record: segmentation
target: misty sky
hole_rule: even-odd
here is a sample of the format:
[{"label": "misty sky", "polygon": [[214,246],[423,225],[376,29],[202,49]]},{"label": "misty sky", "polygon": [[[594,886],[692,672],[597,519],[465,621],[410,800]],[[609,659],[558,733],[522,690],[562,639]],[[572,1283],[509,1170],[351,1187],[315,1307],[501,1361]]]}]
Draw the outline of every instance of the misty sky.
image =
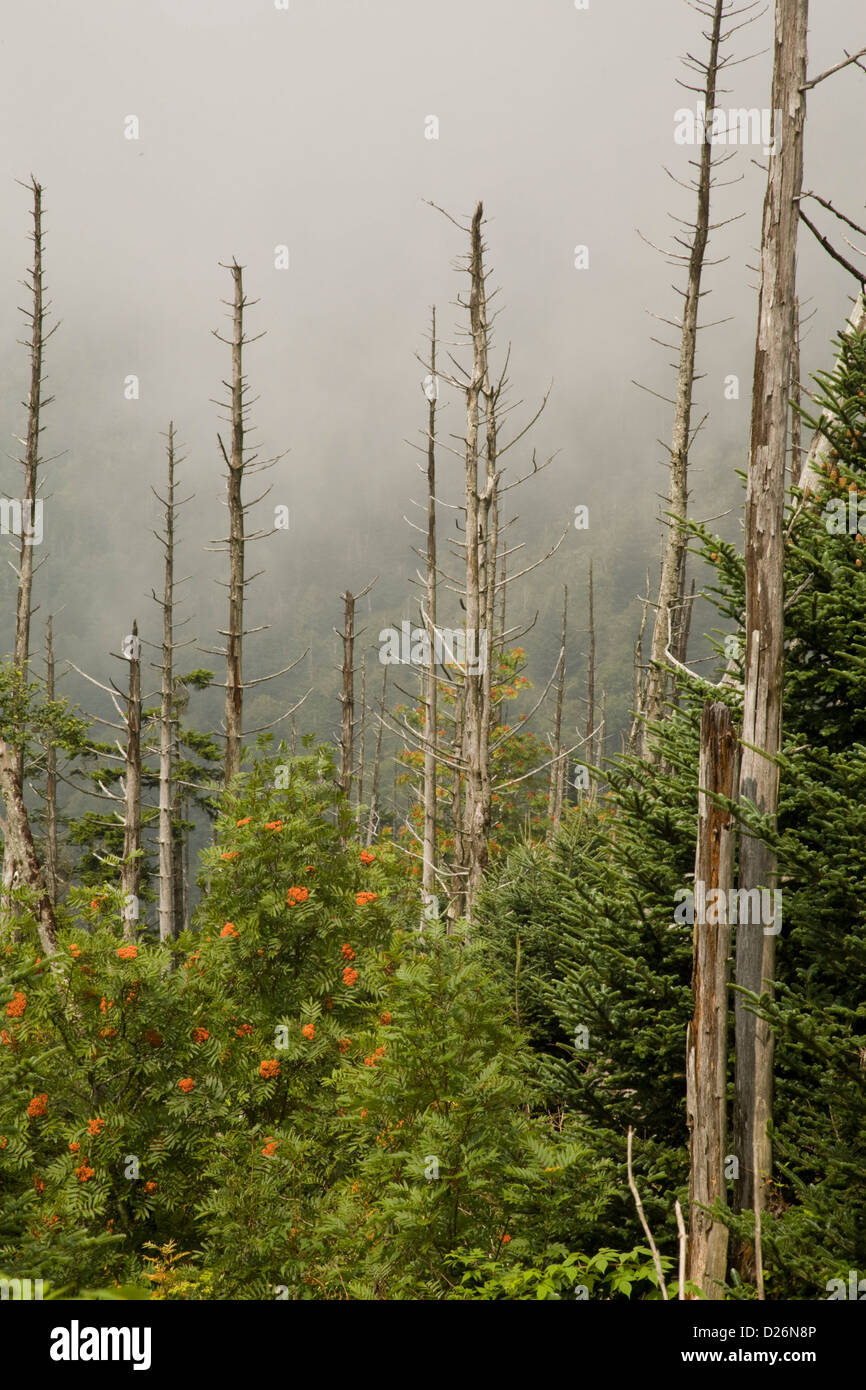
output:
[{"label": "misty sky", "polygon": [[[628,668],[644,568],[657,569],[656,516],[670,409],[631,384],[633,378],[669,395],[672,356],[650,343],[660,327],[645,310],[675,318],[679,277],[636,233],[662,246],[694,202],[662,169],[684,178],[692,151],[674,144],[674,110],[695,100],[676,85],[683,51],[705,52],[698,16],[681,0],[591,0],[587,12],[564,0],[291,0],[286,12],[267,0],[6,0],[0,51],[0,207],[0,351],[3,369],[0,423],[10,454],[23,427],[27,372],[19,280],[29,260],[29,195],[13,181],[34,174],[45,187],[47,283],[62,325],[49,346],[44,453],[67,452],[46,470],[44,567],[36,578],[41,614],[58,609],[58,650],[103,677],[133,615],[156,635],[157,611],[145,596],[160,577],[151,486],[162,479],[161,433],[173,418],[190,455],[183,473],[196,498],[185,511],[180,572],[190,574],[191,630],[211,646],[222,611],[221,562],[201,547],[224,526],[216,406],[229,358],[210,330],[223,327],[231,257],[245,265],[249,333],[268,331],[246,356],[263,454],[289,451],[271,474],[273,502],[289,505],[292,525],[253,557],[268,570],[251,592],[250,621],[276,624],[260,651],[249,646],[248,675],[314,647],[319,674],[333,663],[339,593],[382,573],[371,610],[373,625],[410,615],[408,501],[423,494],[411,447],[425,421],[419,362],[433,302],[451,340],[460,280],[451,267],[466,241],[425,199],[462,218],[483,198],[491,263],[501,286],[498,349],[511,342],[513,396],[532,410],[552,381],[552,398],[527,447],[558,458],[521,498],[522,532],[534,553],[567,525],[577,503],[590,505],[591,531],[571,534],[535,591],[549,607],[563,582],[580,589],[593,554],[608,620],[604,661]],[[719,192],[712,220],[745,214],[713,237],[710,254],[730,258],[708,273],[705,318],[733,320],[701,336],[698,408],[711,414],[693,457],[693,515],[740,506],[734,469],[745,467],[756,304],[754,271],[764,180],[761,149],[743,148],[722,174],[742,180]],[[852,67],[809,94],[805,183],[859,219],[866,201],[865,74]],[[830,364],[830,340],[845,318],[854,283],[801,232],[801,296],[815,312],[804,346],[805,372]],[[863,0],[813,0],[809,68],[815,74],[865,42]],[[732,41],[736,58],[764,49],[763,56],[731,70],[719,106],[769,107],[769,12]],[[3,643],[12,645],[15,579],[4,580]],[[459,500],[460,463],[442,458],[443,493]],[[21,489],[15,465],[3,464],[2,487],[13,497]],[[441,413],[443,429],[461,432],[457,400]],[[741,400],[724,401],[724,377],[740,376]],[[139,376],[140,400],[124,400],[124,378]],[[274,247],[289,246],[289,270],[274,269]],[[574,269],[575,245],[589,246],[589,269]],[[138,118],[140,139],[124,138],[127,117]],[[430,115],[439,118],[439,139],[424,138]],[[853,260],[830,218],[818,219]]]}]

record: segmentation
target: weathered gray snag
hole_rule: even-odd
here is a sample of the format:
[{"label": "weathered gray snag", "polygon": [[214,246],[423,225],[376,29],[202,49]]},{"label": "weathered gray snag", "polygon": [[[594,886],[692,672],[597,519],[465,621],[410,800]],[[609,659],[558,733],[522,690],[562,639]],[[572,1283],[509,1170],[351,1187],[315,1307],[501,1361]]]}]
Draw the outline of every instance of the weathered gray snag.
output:
[{"label": "weathered gray snag", "polygon": [[180,850],[174,828],[174,764],[177,723],[177,697],[174,672],[175,630],[175,589],[180,582],[175,579],[175,525],[177,508],[190,498],[177,501],[175,473],[181,460],[177,458],[174,424],[170,421],[167,437],[167,477],[165,498],[153,488],[154,494],[164,507],[164,531],[157,538],[164,548],[164,575],[162,597],[152,596],[162,611],[163,629],[160,668],[160,711],[158,719],[159,749],[159,810],[158,814],[159,892],[158,912],[160,939],[164,941],[177,936],[175,856]]},{"label": "weathered gray snag", "polygon": [[[688,1278],[710,1299],[722,1299],[729,1231],[723,1223],[713,1220],[704,1209],[726,1199],[725,1183],[728,985],[731,932],[727,907],[733,885],[735,827],[732,813],[714,798],[734,799],[737,783],[738,743],[728,707],[719,702],[706,702],[702,713],[699,774],[698,825],[695,865],[693,965],[692,986],[695,1009],[687,1030],[686,1053],[687,1109],[690,1155]],[[717,906],[708,913],[707,894],[717,891]]]},{"label": "weathered gray snag", "polygon": [[340,767],[338,783],[343,794],[349,799],[351,792],[353,770],[354,698],[354,676],[353,653],[354,645],[355,597],[348,589],[342,597],[344,602],[343,632],[338,632],[343,644],[343,656],[341,669],[342,681],[340,697],[341,713],[340,742]]},{"label": "weathered gray snag", "polygon": [[550,767],[549,801],[552,825],[554,832],[558,829],[561,817],[563,801],[565,774],[565,760],[562,745],[562,715],[566,670],[566,650],[568,589],[564,587],[560,648],[555,711],[553,744],[554,758]]},{"label": "weathered gray snag", "polygon": [[[44,874],[46,889],[52,903],[56,906],[58,881],[57,808],[57,753],[53,740],[49,739],[46,751],[45,818],[45,841]],[[51,704],[55,699],[55,662],[53,642],[53,620],[50,614],[46,624],[46,699]]]},{"label": "weathered gray snag", "polygon": [[137,624],[133,621],[131,639],[128,644],[129,678],[125,717],[126,735],[124,787],[124,830],[123,863],[121,869],[121,885],[124,901],[124,937],[129,940],[133,939],[138,919],[137,908],[140,877],[141,819],[141,789],[142,767],[141,744],[141,717],[140,646]]},{"label": "weathered gray snag", "polygon": [[57,949],[57,925],[53,906],[47,890],[35,848],[31,829],[18,774],[18,752],[4,739],[0,737],[0,789],[6,812],[6,833],[10,862],[21,878],[36,894],[35,912],[40,943],[46,955],[53,955]]},{"label": "weathered gray snag", "polygon": [[436,875],[437,786],[437,690],[436,651],[437,595],[436,486],[436,417],[438,386],[436,378],[436,306],[432,310],[430,371],[432,380],[428,403],[427,452],[427,533],[425,557],[425,577],[426,629],[429,637],[427,661],[424,676],[424,743],[422,895],[426,911],[431,913],[435,897]]},{"label": "weathered gray snag", "polygon": [[245,303],[241,266],[234,262],[230,268],[234,290],[232,316],[230,410],[231,445],[229,457],[222,451],[228,467],[227,494],[229,517],[229,615],[226,636],[225,759],[224,780],[227,787],[240,768],[243,721],[243,681],[242,666],[245,576],[245,511],[242,498],[242,484],[245,459],[244,438],[245,418],[243,366],[242,362],[244,342],[243,314]]},{"label": "weathered gray snag", "polygon": [[[668,506],[671,516],[667,525],[644,701],[643,758],[655,757],[650,738],[650,726],[663,718],[669,682],[665,653],[671,638],[672,624],[683,601],[687,542],[683,528],[688,502],[688,461],[692,435],[691,419],[695,376],[695,360],[702,278],[710,226],[713,149],[709,140],[702,140],[697,181],[697,209],[689,253],[685,296],[682,313],[677,388],[670,455]],[[728,7],[727,0],[713,0],[713,6],[699,7],[699,13],[712,14],[708,59],[699,65],[705,72],[704,104],[707,114],[715,108],[723,18]]]},{"label": "weathered gray snag", "polygon": [[791,363],[791,481],[793,486],[798,486],[802,469],[801,442],[801,418],[799,409],[801,402],[801,328],[799,299],[795,298],[794,315],[794,345]]},{"label": "weathered gray snag", "polygon": [[589,654],[587,672],[587,718],[585,736],[585,760],[588,766],[594,766],[595,700],[596,652],[596,636],[594,616],[593,573],[592,559],[589,563],[588,591],[589,637]]},{"label": "weathered gray snag", "polygon": [[378,725],[375,752],[372,771],[370,801],[365,844],[369,848],[379,830],[380,816],[379,810],[382,749],[387,692],[388,665],[384,664],[383,669],[382,689],[379,704]]},{"label": "weathered gray snag", "polygon": [[[31,295],[32,308],[22,310],[30,330],[27,346],[30,366],[26,435],[21,442],[25,450],[21,462],[24,476],[21,509],[21,530],[18,557],[14,663],[26,675],[29,661],[33,579],[35,568],[33,540],[37,519],[42,411],[52,398],[43,398],[44,346],[58,326],[45,333],[45,322],[48,309],[44,293],[43,262],[42,187],[32,176],[29,185],[22,185],[32,191],[33,243],[33,259],[29,281],[22,282]],[[4,884],[10,884],[15,873],[11,842],[7,836],[3,869]],[[19,788],[24,784],[24,755],[19,749],[16,754]]]},{"label": "weathered gray snag", "polygon": [[[781,747],[784,603],[784,519],[791,359],[794,350],[798,208],[802,189],[808,0],[776,0],[772,101],[774,129],[763,215],[760,294],[752,402],[751,438],[745,513],[745,571],[746,593],[744,698],[739,798],[774,823],[778,804],[778,766],[774,760]],[[738,993],[735,1005],[736,1085],[734,1116],[734,1150],[739,1160],[739,1179],[734,1192],[738,1211],[763,1205],[772,1159],[768,1125],[772,1113],[773,1039],[769,1025],[748,1009]],[[757,995],[771,991],[775,967],[775,936],[756,923],[740,924],[736,934],[736,984]],[[763,840],[744,832],[740,846],[739,889],[776,888],[777,856]]]},{"label": "weathered gray snag", "polygon": [[355,629],[355,608],[357,600],[367,595],[375,582],[375,578],[356,595],[347,590],[342,596],[344,604],[344,631],[335,630],[343,642],[343,656],[341,666],[341,692],[339,697],[341,709],[340,748],[340,768],[338,782],[341,791],[350,801],[354,774],[354,751],[355,705],[354,685],[355,671],[354,663]]},{"label": "weathered gray snag", "polygon": [[362,657],[361,670],[361,709],[359,720],[357,779],[357,793],[356,816],[358,827],[360,832],[363,801],[366,758],[367,688],[367,659],[366,654]]},{"label": "weathered gray snag", "polygon": [[15,666],[25,671],[29,657],[34,562],[32,534],[28,537],[28,518],[31,531],[34,524],[38,497],[38,475],[40,459],[41,411],[49,402],[42,397],[44,344],[54,330],[46,335],[44,326],[47,309],[44,298],[43,268],[42,188],[33,178],[30,185],[33,195],[33,234],[34,257],[29,288],[32,294],[32,310],[23,311],[30,324],[30,383],[27,407],[27,427],[23,463],[24,483],[18,581],[15,645]]},{"label": "weathered gray snag", "polygon": [[[473,357],[472,372],[466,391],[465,471],[466,563],[465,591],[466,659],[463,680],[463,757],[465,776],[463,815],[467,913],[471,912],[487,863],[491,807],[489,760],[491,701],[489,646],[487,660],[479,661],[482,640],[489,638],[495,573],[495,556],[491,556],[490,511],[497,482],[495,392],[491,387],[488,358],[490,338],[482,232],[483,206],[479,202],[471,223],[469,268],[470,282],[469,310]],[[486,443],[480,444],[483,405]],[[483,454],[484,482],[478,478]]]},{"label": "weathered gray snag", "polygon": [[264,335],[247,338],[244,327],[244,310],[255,301],[246,300],[243,287],[243,268],[235,260],[228,266],[233,282],[233,299],[228,305],[232,322],[232,336],[228,339],[214,330],[214,336],[231,348],[231,381],[227,383],[229,398],[224,404],[230,429],[230,449],[226,449],[221,436],[217,436],[221,453],[227,468],[227,506],[229,514],[229,535],[221,538],[214,548],[227,550],[229,558],[229,608],[227,629],[219,632],[227,641],[224,649],[204,649],[225,657],[226,665],[224,731],[225,747],[224,782],[227,786],[240,769],[243,736],[270,728],[288,718],[307,696],[270,723],[253,730],[243,728],[244,690],[266,683],[294,668],[306,653],[283,669],[245,683],[243,677],[243,638],[251,633],[265,631],[266,626],[244,629],[244,602],[246,588],[258,575],[245,575],[246,544],[272,534],[276,527],[261,531],[247,532],[245,522],[247,511],[271,492],[269,487],[250,503],[245,503],[242,494],[244,477],[249,473],[262,471],[273,466],[280,456],[260,461],[254,447],[247,444],[246,437],[251,431],[249,424],[248,384],[243,371],[243,348]]}]

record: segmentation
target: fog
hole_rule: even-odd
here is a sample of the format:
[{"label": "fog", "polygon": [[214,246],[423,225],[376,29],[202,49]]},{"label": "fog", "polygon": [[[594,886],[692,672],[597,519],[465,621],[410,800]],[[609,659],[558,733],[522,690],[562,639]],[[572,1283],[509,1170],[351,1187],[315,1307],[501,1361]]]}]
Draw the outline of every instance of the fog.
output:
[{"label": "fog", "polygon": [[[105,679],[133,618],[155,640],[160,616],[148,593],[161,582],[154,486],[164,477],[163,433],[172,419],[188,453],[179,573],[187,574],[189,633],[211,647],[223,622],[222,560],[202,548],[225,530],[216,405],[230,362],[211,330],[224,328],[232,257],[245,266],[249,333],[267,332],[245,355],[263,457],[282,453],[259,524],[270,524],[273,503],[289,506],[291,526],[259,545],[247,568],[266,570],[249,592],[249,623],[273,626],[246,648],[249,678],[312,651],[282,689],[258,696],[251,709],[273,715],[313,683],[307,726],[328,735],[336,718],[338,594],[380,576],[364,615],[370,652],[382,625],[412,616],[413,535],[403,518],[423,493],[413,448],[426,421],[421,362],[434,303],[444,339],[457,340],[459,275],[452,269],[467,240],[430,202],[464,221],[481,198],[498,297],[497,362],[510,342],[514,423],[527,419],[550,387],[550,403],[529,438],[510,455],[509,481],[536,451],[555,460],[514,499],[528,559],[569,529],[557,555],[512,602],[514,620],[541,615],[527,642],[537,686],[545,683],[555,656],[562,584],[573,594],[570,710],[576,719],[582,692],[587,560],[595,559],[601,676],[609,691],[611,728],[627,724],[633,643],[647,567],[654,587],[670,407],[632,382],[669,396],[672,354],[651,343],[662,327],[646,311],[675,319],[682,276],[638,235],[664,248],[695,200],[665,173],[685,180],[695,149],[675,143],[675,110],[695,103],[680,55],[705,52],[699,16],[681,0],[534,0],[291,0],[285,11],[269,0],[27,0],[6,0],[3,25],[0,275],[0,427],[9,446],[0,484],[9,496],[21,495],[14,437],[23,432],[28,375],[20,281],[29,261],[29,193],[14,182],[34,176],[45,186],[45,276],[60,327],[48,346],[44,454],[45,537],[35,589],[34,653],[47,612],[56,612],[57,652]],[[723,169],[712,221],[739,218],[712,235],[704,319],[728,321],[700,335],[697,417],[710,412],[692,455],[692,515],[731,514],[719,524],[735,532],[747,451],[763,174],[761,147],[743,146]],[[805,184],[857,219],[864,203],[863,72],[851,67],[809,93]],[[804,376],[828,364],[855,282],[802,231],[801,292],[805,315]],[[772,14],[764,13],[729,45],[734,57],[760,56],[730,69],[719,106],[768,107]],[[809,66],[816,74],[864,42],[859,0],[814,2]],[[459,502],[463,468],[443,450],[441,496]],[[4,651],[13,645],[16,576],[8,570],[2,614]],[[462,432],[457,398],[441,411],[442,432]],[[589,531],[569,527],[577,503],[590,507]],[[710,614],[702,607],[693,627],[696,651]],[[739,377],[739,400],[725,400],[725,378]],[[138,377],[139,399],[124,398],[128,377]],[[575,247],[588,248],[588,268],[575,268]],[[189,665],[220,664],[190,649]],[[280,246],[288,247],[288,270],[274,266]],[[83,700],[80,681],[63,687]]]}]

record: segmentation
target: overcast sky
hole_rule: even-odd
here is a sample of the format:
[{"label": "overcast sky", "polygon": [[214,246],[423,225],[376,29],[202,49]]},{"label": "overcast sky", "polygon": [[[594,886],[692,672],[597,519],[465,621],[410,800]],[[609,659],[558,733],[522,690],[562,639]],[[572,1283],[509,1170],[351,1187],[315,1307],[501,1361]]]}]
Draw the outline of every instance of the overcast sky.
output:
[{"label": "overcast sky", "polygon": [[[607,573],[626,571],[629,593],[657,557],[654,524],[670,410],[630,382],[670,393],[669,355],[650,343],[658,326],[645,310],[675,318],[679,278],[636,233],[662,246],[694,202],[663,170],[685,178],[693,151],[674,143],[674,111],[695,99],[677,87],[683,51],[705,52],[698,15],[682,0],[534,0],[289,0],[287,11],[263,0],[6,0],[0,45],[0,265],[0,357],[4,370],[0,423],[5,439],[22,430],[26,379],[17,282],[28,261],[28,194],[13,182],[33,174],[45,185],[47,281],[61,325],[46,364],[56,401],[46,415],[45,452],[68,451],[52,468],[45,519],[42,605],[68,604],[59,628],[78,651],[113,650],[158,572],[149,484],[161,479],[160,434],[172,417],[188,447],[187,478],[197,497],[187,515],[185,572],[195,573],[195,610],[209,619],[220,562],[200,549],[222,526],[216,407],[228,355],[214,337],[231,284],[219,261],[245,264],[249,332],[268,331],[246,356],[264,453],[290,452],[272,473],[273,499],[291,507],[291,532],[273,539],[257,617],[289,624],[299,583],[333,596],[386,569],[379,593],[402,592],[411,566],[404,512],[421,491],[408,444],[423,424],[420,352],[434,301],[444,330],[458,319],[453,259],[465,249],[461,233],[423,200],[463,217],[483,198],[491,263],[502,286],[499,347],[511,341],[514,395],[533,407],[552,381],[552,400],[533,437],[540,452],[559,455],[524,507],[529,542],[563,528],[578,502],[591,505],[590,534],[569,536],[549,584],[581,583],[589,553]],[[719,192],[713,220],[744,214],[714,237],[711,254],[729,258],[709,273],[706,318],[733,320],[701,337],[699,405],[711,415],[694,459],[695,514],[739,493],[733,470],[745,464],[756,305],[754,268],[764,181],[760,148],[743,148],[725,169],[742,180]],[[858,219],[866,200],[865,74],[852,67],[809,94],[805,183]],[[805,344],[805,370],[826,365],[854,283],[801,234],[801,297],[817,310]],[[863,0],[813,0],[809,68],[816,73],[866,41]],[[719,106],[769,107],[770,12],[732,41],[734,56],[764,55],[732,70]],[[3,642],[10,643],[15,577],[7,576]],[[725,375],[741,377],[741,401],[724,401]],[[13,464],[4,465],[3,486],[13,496],[20,487]],[[124,400],[124,379],[139,377],[140,399]],[[289,269],[275,269],[275,247],[289,247]],[[589,268],[575,269],[576,245],[589,247]],[[442,419],[460,430],[458,403]]]}]

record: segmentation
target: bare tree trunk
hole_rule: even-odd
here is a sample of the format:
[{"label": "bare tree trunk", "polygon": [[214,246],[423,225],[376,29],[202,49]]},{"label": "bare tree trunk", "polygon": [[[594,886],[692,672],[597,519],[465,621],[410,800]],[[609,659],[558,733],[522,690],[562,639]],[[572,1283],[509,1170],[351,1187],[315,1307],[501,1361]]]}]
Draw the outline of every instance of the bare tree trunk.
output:
[{"label": "bare tree trunk", "polygon": [[343,642],[341,706],[340,763],[339,787],[348,800],[351,796],[354,750],[353,745],[354,723],[354,669],[353,662],[354,648],[355,598],[348,589],[343,596],[344,604],[344,631],[338,634]]},{"label": "bare tree trunk", "polygon": [[230,268],[233,280],[233,331],[231,343],[231,372],[230,405],[231,445],[230,458],[223,454],[228,467],[227,494],[229,517],[229,616],[226,640],[225,759],[224,779],[226,787],[240,770],[243,723],[243,692],[242,653],[244,630],[245,552],[245,517],[242,496],[242,483],[245,459],[244,444],[245,420],[242,354],[244,342],[243,313],[245,302],[243,288],[242,268],[234,261]]},{"label": "bare tree trunk", "polygon": [[687,655],[696,588],[694,577],[691,582],[689,595],[684,598],[675,630],[675,638],[672,650],[677,660],[683,664],[687,662]]},{"label": "bare tree trunk", "polygon": [[174,907],[174,856],[175,848],[172,821],[173,786],[173,760],[175,737],[173,654],[174,590],[175,478],[175,439],[173,422],[169,423],[167,451],[167,491],[165,499],[164,568],[163,597],[160,604],[163,615],[163,633],[161,671],[161,699],[159,725],[159,933],[161,941],[172,940],[176,934]]},{"label": "bare tree trunk", "polygon": [[11,861],[21,878],[36,894],[36,915],[38,932],[43,951],[49,956],[57,952],[57,925],[53,906],[47,891],[35,848],[31,829],[18,777],[17,750],[0,737],[0,789],[6,812],[6,832]]},{"label": "bare tree trunk", "polygon": [[[57,753],[53,741],[49,739],[46,752],[45,821],[46,828],[44,870],[45,886],[52,904],[56,906],[58,883],[57,808]],[[46,699],[51,704],[55,698],[55,663],[53,643],[53,620],[49,614],[46,626]]]},{"label": "bare tree trunk", "polygon": [[[226,787],[240,770],[243,738],[243,702],[245,689],[265,683],[291,670],[303,657],[283,669],[245,684],[243,677],[243,638],[252,633],[264,631],[267,625],[250,629],[244,628],[245,590],[257,575],[245,576],[246,545],[272,534],[275,529],[247,532],[245,522],[247,511],[268,494],[269,487],[251,503],[245,504],[242,496],[244,476],[248,473],[258,473],[273,466],[282,455],[265,460],[260,459],[255,447],[247,444],[249,403],[247,398],[249,389],[243,369],[243,348],[264,334],[249,338],[245,335],[244,312],[247,306],[258,302],[246,299],[243,287],[243,267],[235,261],[225,267],[233,277],[233,297],[230,304],[226,301],[232,321],[232,335],[229,339],[214,330],[214,337],[231,348],[231,381],[224,383],[230,393],[225,406],[231,431],[229,451],[218,433],[218,444],[227,469],[227,504],[229,515],[229,535],[219,539],[217,549],[226,548],[229,558],[229,608],[227,629],[219,632],[226,640],[225,648],[209,649],[226,659],[224,732],[225,744],[224,781]],[[302,701],[269,724],[246,733],[257,733],[289,717]]]},{"label": "bare tree trunk", "polygon": [[587,677],[587,718],[585,738],[585,758],[587,765],[594,767],[595,697],[596,651],[596,635],[594,617],[593,571],[592,560],[589,564],[588,597],[589,619],[589,655]]},{"label": "bare tree trunk", "polygon": [[173,848],[172,861],[172,910],[176,936],[188,926],[184,910],[185,878],[185,850],[189,832],[181,825],[185,818],[184,802],[179,788],[175,785],[173,790],[172,815]]},{"label": "bare tree trunk", "polygon": [[[34,564],[33,545],[38,503],[41,423],[42,408],[50,402],[42,398],[44,344],[53,332],[45,333],[46,307],[44,297],[43,269],[42,188],[32,177],[29,188],[33,196],[33,262],[30,272],[30,283],[25,285],[32,295],[32,309],[22,311],[30,326],[29,352],[30,364],[30,381],[27,408],[27,423],[22,464],[24,475],[19,553],[14,656],[15,666],[26,674],[29,660]],[[4,883],[10,884],[14,871],[11,845],[4,848]],[[24,755],[19,748],[16,753],[19,786],[24,787]]]},{"label": "bare tree trunk", "polygon": [[425,674],[424,709],[423,858],[422,881],[422,896],[426,912],[432,912],[436,885],[437,777],[436,757],[437,749],[437,653],[436,648],[437,590],[436,496],[436,418],[437,396],[436,367],[436,311],[434,306],[432,312],[430,371],[433,381],[428,404],[427,491],[427,539],[425,557],[425,596],[427,620],[425,625],[429,639]]},{"label": "bare tree trunk", "polygon": [[138,917],[138,894],[140,878],[140,860],[137,853],[141,845],[141,713],[140,650],[137,623],[132,624],[132,640],[129,646],[129,680],[126,717],[125,777],[124,781],[125,823],[121,885],[124,898],[124,937],[132,941]]},{"label": "bare tree trunk", "polygon": [[369,847],[378,832],[380,815],[379,810],[382,743],[384,727],[384,718],[386,705],[388,668],[387,663],[383,668],[382,690],[379,705],[379,719],[374,760],[372,773],[370,803],[365,844]]},{"label": "bare tree trunk", "polygon": [[463,795],[464,781],[462,766],[465,691],[463,685],[458,685],[455,696],[454,734],[452,750],[453,760],[450,813],[453,840],[452,869],[453,876],[448,911],[449,921],[453,923],[464,914],[466,899],[466,884]]},{"label": "bare tree trunk", "polygon": [[[649,726],[663,718],[667,684],[665,652],[672,635],[671,626],[678,604],[682,602],[686,538],[682,528],[688,503],[687,483],[696,346],[702,275],[709,231],[712,163],[712,143],[705,138],[701,144],[697,185],[697,211],[689,257],[686,291],[683,309],[676,400],[670,458],[668,506],[673,518],[668,521],[644,702],[646,719],[643,729],[643,757],[653,757]],[[706,79],[704,95],[705,109],[708,115],[715,107],[720,42],[725,0],[714,0],[709,55],[705,67]]]},{"label": "bare tree trunk", "polygon": [[361,711],[359,721],[358,759],[357,802],[357,819],[359,831],[361,822],[365,772],[366,744],[366,726],[367,704],[366,692],[367,680],[367,660],[366,655],[362,658],[361,685]]},{"label": "bare tree trunk", "polygon": [[564,763],[562,745],[562,715],[566,668],[566,649],[568,589],[564,587],[564,594],[561,629],[561,639],[555,712],[553,745],[554,759],[551,765],[549,798],[553,831],[557,832],[561,817],[564,787]]},{"label": "bare tree trunk", "polygon": [[[693,975],[694,1015],[688,1026],[686,1048],[687,1118],[690,1135],[690,1165],[688,1277],[710,1299],[723,1298],[728,1240],[728,1226],[710,1217],[704,1208],[726,1200],[725,1163],[728,1038],[727,1033],[729,963],[731,932],[728,909],[733,883],[735,828],[733,814],[715,803],[713,797],[735,798],[738,748],[730,713],[725,704],[706,702],[702,713],[699,773],[698,824],[695,865]],[[708,907],[707,897],[714,891],[717,905]]]},{"label": "bare tree trunk", "polygon": [[[491,600],[495,579],[489,530],[490,511],[496,486],[496,425],[488,362],[489,332],[482,235],[483,205],[478,203],[472,222],[469,264],[470,286],[469,307],[474,366],[466,391],[467,426],[465,440],[466,489],[466,573],[465,588],[466,656],[464,680],[463,759],[465,770],[464,813],[464,847],[466,872],[466,909],[469,916],[487,864],[491,805],[489,766],[489,739],[491,700],[490,660],[479,660],[483,641],[489,650]],[[479,489],[481,401],[484,405],[486,430],[484,487]]]},{"label": "bare tree trunk", "polygon": [[644,708],[643,701],[645,685],[643,677],[643,642],[646,626],[649,601],[649,569],[646,573],[645,590],[646,596],[642,601],[642,609],[641,620],[633,654],[633,720],[625,750],[630,757],[636,754],[639,746],[641,734],[641,724]]},{"label": "bare tree trunk", "polygon": [[[32,531],[36,513],[41,423],[45,307],[43,293],[43,275],[42,188],[34,179],[30,186],[33,193],[33,230],[34,258],[31,272],[32,310],[24,313],[31,325],[30,349],[30,383],[24,460],[24,486],[17,600],[15,647],[15,666],[26,672],[29,654],[32,601],[33,558]],[[31,533],[28,538],[28,519]]]},{"label": "bare tree trunk", "polygon": [[802,467],[802,423],[799,411],[801,400],[801,357],[800,310],[799,299],[795,297],[794,310],[794,343],[791,361],[791,383],[790,387],[791,407],[791,481],[793,486],[798,486]]},{"label": "bare tree trunk", "polygon": [[[751,443],[745,512],[745,564],[746,598],[744,699],[739,798],[774,823],[778,799],[778,768],[774,761],[781,744],[784,609],[783,605],[784,519],[791,358],[794,348],[798,203],[802,188],[808,0],[776,0],[773,86],[774,134],[765,200],[761,252],[761,279],[752,404]],[[771,1171],[772,1154],[768,1126],[772,1113],[773,1039],[769,1025],[748,1010],[738,993],[735,1006],[736,1080],[734,1139],[741,1172],[734,1196],[738,1210],[757,1209],[764,1204],[764,1183]],[[758,995],[771,990],[775,971],[775,935],[755,923],[739,924],[736,935],[736,984]],[[744,831],[739,856],[739,889],[776,888],[777,857],[767,844]]]}]

